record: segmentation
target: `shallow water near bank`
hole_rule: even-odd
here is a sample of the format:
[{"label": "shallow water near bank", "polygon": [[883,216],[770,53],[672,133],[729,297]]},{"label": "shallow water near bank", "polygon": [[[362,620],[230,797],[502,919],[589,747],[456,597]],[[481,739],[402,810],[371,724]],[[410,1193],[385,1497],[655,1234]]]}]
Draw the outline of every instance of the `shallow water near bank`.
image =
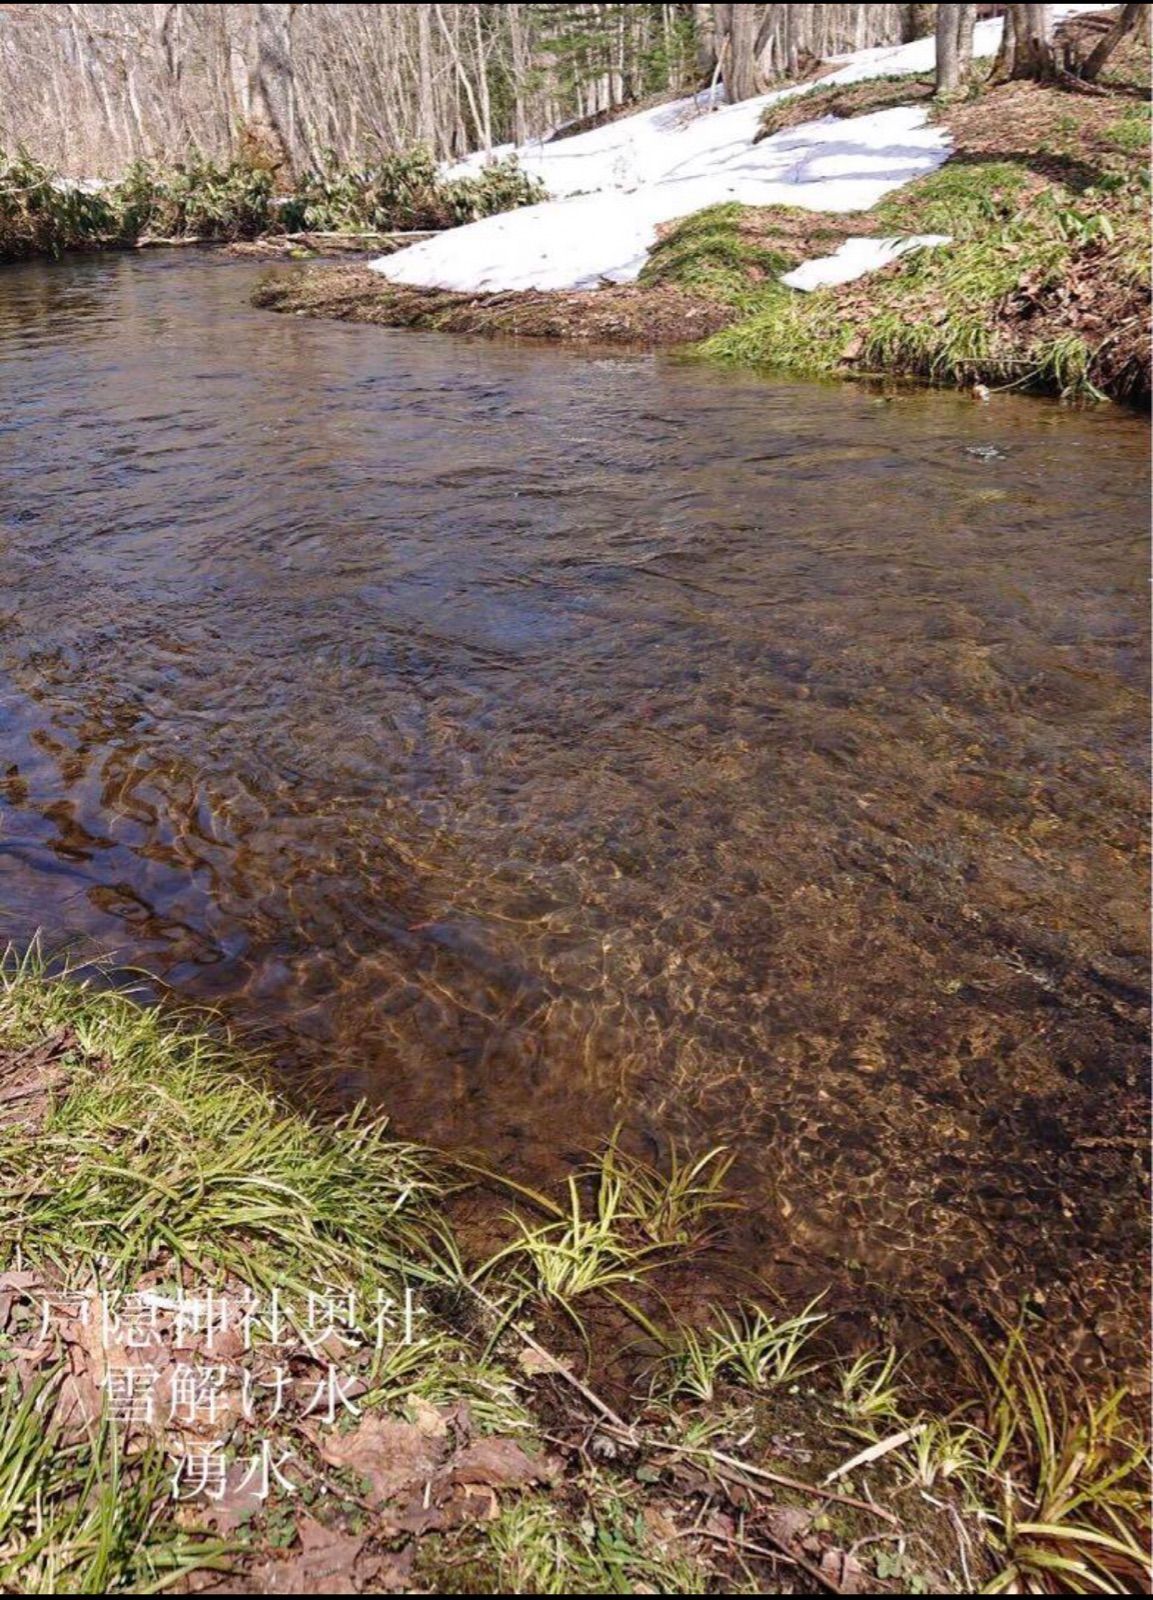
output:
[{"label": "shallow water near bank", "polygon": [[1022,1300],[1066,1342],[1129,1363],[1141,1335],[1145,1057],[1146,424],[1115,408],[1072,412],[1052,403],[775,381],[663,356],[583,353],[273,316],[245,303],[261,268],[180,253],[9,266],[0,278],[0,540],[0,931],[143,965],[172,989],[271,1033],[289,1065],[323,1066],[332,1098],[381,1102],[407,1135],[478,1151],[516,1177],[555,1179],[621,1120],[656,1155],[674,1139],[734,1143],[755,1213],[754,1265],[1010,1311]]}]

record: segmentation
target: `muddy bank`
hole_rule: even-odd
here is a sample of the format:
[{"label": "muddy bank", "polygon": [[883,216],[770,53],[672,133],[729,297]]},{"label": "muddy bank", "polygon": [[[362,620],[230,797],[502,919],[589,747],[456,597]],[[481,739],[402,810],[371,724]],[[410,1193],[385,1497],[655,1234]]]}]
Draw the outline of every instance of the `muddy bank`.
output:
[{"label": "muddy bank", "polygon": [[256,289],[252,303],[260,308],[384,326],[431,329],[443,332],[652,347],[700,341],[735,321],[733,309],[673,287],[652,290],[638,285],[618,285],[594,291],[525,291],[486,295],[461,293],[391,284],[364,266],[326,269],[268,280]]}]

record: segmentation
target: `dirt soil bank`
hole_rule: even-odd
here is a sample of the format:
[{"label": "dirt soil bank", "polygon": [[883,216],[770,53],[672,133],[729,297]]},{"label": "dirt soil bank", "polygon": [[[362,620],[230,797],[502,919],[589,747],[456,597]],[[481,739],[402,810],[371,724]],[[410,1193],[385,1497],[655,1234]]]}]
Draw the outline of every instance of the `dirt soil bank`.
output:
[{"label": "dirt soil bank", "polygon": [[315,270],[266,280],[255,292],[254,303],[267,309],[396,327],[426,328],[446,332],[652,346],[690,343],[709,337],[737,320],[733,308],[680,289],[621,285],[590,291],[525,291],[496,294],[472,294],[391,284],[364,265]]}]

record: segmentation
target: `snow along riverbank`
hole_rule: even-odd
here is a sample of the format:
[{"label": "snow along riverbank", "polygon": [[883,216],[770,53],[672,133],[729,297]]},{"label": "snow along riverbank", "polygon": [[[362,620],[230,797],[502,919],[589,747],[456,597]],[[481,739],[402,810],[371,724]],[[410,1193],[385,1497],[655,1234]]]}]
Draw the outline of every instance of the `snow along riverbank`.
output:
[{"label": "snow along riverbank", "polygon": [[[948,135],[929,124],[923,106],[897,107],[849,119],[824,117],[754,142],[764,107],[820,87],[933,70],[934,40],[930,37],[899,46],[874,48],[839,58],[832,72],[812,82],[776,91],[733,106],[710,104],[708,95],[662,105],[573,137],[516,148],[519,165],[543,181],[551,200],[465,226],[371,263],[372,268],[393,282],[470,292],[582,288],[636,280],[662,225],[711,205],[732,201],[748,205],[790,205],[817,212],[840,213],[869,210],[889,192],[941,166],[949,154]],[[946,242],[934,236],[904,240],[851,239],[835,257],[803,264],[789,279],[798,289],[851,280],[917,245]],[[1000,18],[978,23],[974,39],[975,56],[995,55],[1003,28]],[[1057,17],[1105,7],[1057,5]],[[475,170],[486,158],[478,153],[453,171]],[[515,153],[509,145],[492,152],[498,157]]]}]

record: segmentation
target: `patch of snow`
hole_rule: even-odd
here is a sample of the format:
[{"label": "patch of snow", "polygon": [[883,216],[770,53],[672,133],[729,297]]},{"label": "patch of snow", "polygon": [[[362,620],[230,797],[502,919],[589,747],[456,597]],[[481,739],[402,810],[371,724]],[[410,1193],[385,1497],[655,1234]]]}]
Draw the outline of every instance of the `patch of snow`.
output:
[{"label": "patch of snow", "polygon": [[[895,74],[919,74],[933,69],[934,41],[930,39],[854,52],[824,77],[728,107],[707,94],[655,107],[572,137],[479,153],[450,169],[449,175],[478,170],[490,158],[516,154],[522,170],[543,180],[550,200],[464,226],[370,263],[372,269],[395,282],[469,292],[581,288],[636,279],[656,238],[658,227],[711,205],[733,200],[748,205],[787,204],[814,211],[842,213],[872,208],[887,193],[936,168],[948,157],[949,141],[943,130],[928,126],[924,107],[898,107],[848,119],[824,117],[754,142],[764,107],[829,84],[847,84]],[[974,53],[987,56],[997,51],[1003,23],[994,17],[975,28]],[[1057,16],[1108,7],[1056,5]]]},{"label": "patch of snow", "polygon": [[781,277],[780,281],[787,286],[807,292],[822,287],[846,283],[886,266],[911,250],[949,244],[952,236],[925,234],[890,238],[852,236],[845,240],[834,254],[809,260]]},{"label": "patch of snow", "polygon": [[[831,58],[830,64],[842,63],[837,70],[803,88],[807,89],[820,85],[849,84],[892,75],[924,75],[935,70],[935,38],[931,35],[902,45],[874,47]],[[974,27],[973,46],[974,60],[995,56],[1001,44],[1004,19],[999,17],[978,21]],[[1054,24],[1074,15],[1113,9],[1107,4],[1055,4],[1050,7]]]},{"label": "patch of snow", "polygon": [[789,204],[813,211],[844,212],[868,209],[891,190],[940,165],[949,153],[947,135],[929,125],[923,107],[893,108],[848,120],[829,118],[786,130],[754,146],[758,101],[727,108],[688,127],[689,140],[671,131],[659,151],[665,172],[628,189],[615,186],[504,213],[441,235],[371,264],[392,281],[466,291],[581,288],[635,279],[657,237],[658,226],[719,202],[734,201],[750,205]]}]

